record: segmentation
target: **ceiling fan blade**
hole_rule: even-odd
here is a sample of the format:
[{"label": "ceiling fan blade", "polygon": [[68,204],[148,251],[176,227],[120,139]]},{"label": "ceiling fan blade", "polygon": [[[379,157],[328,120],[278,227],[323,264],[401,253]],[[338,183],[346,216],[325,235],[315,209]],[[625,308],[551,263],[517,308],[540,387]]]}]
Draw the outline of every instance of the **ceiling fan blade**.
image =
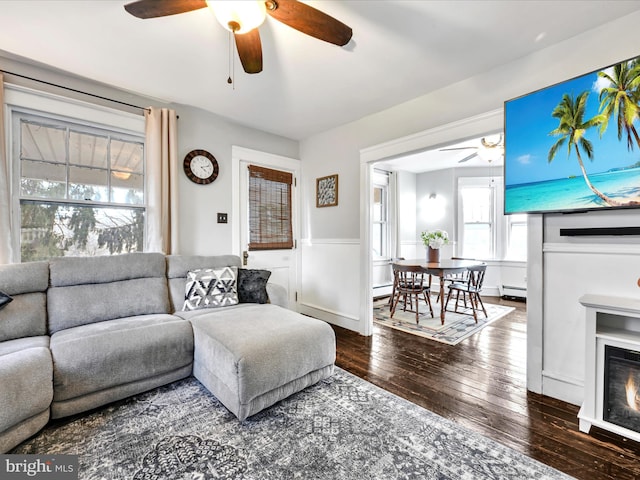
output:
[{"label": "ceiling fan blade", "polygon": [[452,151],[459,150],[474,149],[478,149],[478,147],[470,146],[468,147],[459,147],[443,148],[438,150],[441,151]]},{"label": "ceiling fan blade", "polygon": [[306,4],[293,0],[267,0],[266,3],[268,14],[277,20],[301,32],[321,40],[340,46],[346,45],[350,40],[352,36],[352,29],[346,25],[332,17]]},{"label": "ceiling fan blade", "polygon": [[474,152],[474,153],[467,156],[458,161],[458,163],[463,163],[472,159],[477,156],[478,156],[477,152]]},{"label": "ceiling fan blade", "polygon": [[262,72],[262,52],[260,36],[258,28],[256,28],[244,34],[234,34],[234,36],[238,53],[245,72],[251,74]]},{"label": "ceiling fan blade", "polygon": [[159,17],[183,13],[207,7],[206,0],[138,0],[124,6],[125,10],[132,15],[142,19],[154,18]]}]

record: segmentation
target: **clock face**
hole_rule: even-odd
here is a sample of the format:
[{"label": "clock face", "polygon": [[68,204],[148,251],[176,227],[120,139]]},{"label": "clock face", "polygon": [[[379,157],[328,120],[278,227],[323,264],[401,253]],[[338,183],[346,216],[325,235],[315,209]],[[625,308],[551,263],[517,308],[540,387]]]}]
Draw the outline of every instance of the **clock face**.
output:
[{"label": "clock face", "polygon": [[210,159],[204,156],[195,156],[191,162],[191,170],[198,178],[205,179],[209,177],[214,171],[213,164]]},{"label": "clock face", "polygon": [[202,184],[208,184],[213,182],[218,176],[218,164],[214,156],[208,152],[203,150],[193,150],[187,154],[184,160],[184,167],[185,173],[189,179],[195,183]]}]

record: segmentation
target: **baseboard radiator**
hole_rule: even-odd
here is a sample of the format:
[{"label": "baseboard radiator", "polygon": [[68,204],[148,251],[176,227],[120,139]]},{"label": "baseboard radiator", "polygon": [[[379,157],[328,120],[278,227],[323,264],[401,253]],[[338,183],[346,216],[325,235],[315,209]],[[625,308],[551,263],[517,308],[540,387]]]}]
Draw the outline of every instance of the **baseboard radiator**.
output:
[{"label": "baseboard radiator", "polygon": [[526,298],[526,287],[521,287],[509,285],[501,285],[500,292],[501,296],[509,297],[513,297]]}]

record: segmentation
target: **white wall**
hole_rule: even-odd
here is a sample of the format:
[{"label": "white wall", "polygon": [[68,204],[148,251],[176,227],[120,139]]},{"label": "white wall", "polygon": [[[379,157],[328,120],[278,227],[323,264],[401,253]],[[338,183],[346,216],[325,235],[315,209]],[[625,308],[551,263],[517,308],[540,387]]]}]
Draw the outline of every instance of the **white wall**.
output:
[{"label": "white wall", "polygon": [[[298,158],[298,142],[233,123],[221,117],[196,108],[178,105],[173,107],[179,115],[178,126],[178,152],[181,159],[192,149],[204,149],[216,156],[219,166],[219,176],[212,185],[199,185],[189,181],[185,175],[180,175],[179,194],[180,253],[185,254],[211,255],[231,252],[231,225],[234,220],[231,216],[232,192],[236,188],[231,181],[231,168],[232,146],[234,145],[292,158]],[[228,224],[216,224],[217,212],[229,213]]]},{"label": "white wall", "polygon": [[[180,160],[179,193],[179,217],[180,253],[206,255],[230,253],[231,249],[231,215],[227,224],[216,224],[216,212],[231,212],[232,193],[231,174],[231,146],[236,145],[294,158],[299,157],[299,143],[295,141],[236,124],[221,117],[196,108],[179,105],[166,105],[156,100],[134,95],[26,61],[13,55],[0,55],[0,68],[9,71],[94,94],[144,107],[151,106],[174,108],[179,116],[178,125],[178,156]],[[189,181],[182,173],[182,159],[192,149],[204,149],[213,154],[218,161],[220,173],[215,182],[209,185],[198,185]],[[24,86],[113,108],[141,114],[141,110],[120,105],[23,79],[10,75],[5,75],[5,82]]]},{"label": "white wall", "polygon": [[[322,209],[308,208],[302,213],[306,237],[349,239],[359,242],[363,235],[359,228],[362,213],[358,195],[360,188],[360,151],[397,139],[502,108],[504,101],[639,54],[640,36],[640,12],[628,16],[493,70],[357,121],[306,139],[300,144],[300,157],[303,161],[305,182],[310,183],[315,177],[333,173],[340,173],[341,202],[329,215]],[[542,254],[535,256],[543,247],[539,239],[537,244],[529,246],[534,263],[529,266],[528,283],[530,303],[534,300],[545,308],[529,305],[528,388],[578,403],[580,399],[582,375],[579,354],[567,360],[557,346],[566,343],[582,341],[576,299],[545,295],[548,272],[541,272],[557,260],[551,257],[542,264]],[[351,317],[358,315],[357,302],[363,300],[355,283],[346,288],[342,283],[334,287],[329,283],[323,286],[323,298],[328,299],[319,309],[331,309],[332,302],[341,303]],[[587,278],[589,289],[610,288],[609,283],[621,281],[621,276],[608,271],[606,275],[590,270],[585,257],[582,266],[592,274],[581,276],[580,281]],[[566,307],[572,309],[573,329],[559,331],[553,342],[548,341],[554,332],[548,330],[547,317],[555,319],[551,323],[562,323],[553,313]],[[330,265],[330,271],[338,276],[344,266],[326,254],[323,258],[312,258],[320,252],[303,252],[302,270],[319,263]],[[555,378],[553,390],[543,384],[543,371],[547,366]],[[364,269],[356,255],[348,267],[350,276]],[[623,220],[632,225],[640,223],[640,214],[632,212]],[[366,332],[368,318],[358,318],[356,331]],[[599,225],[599,217],[588,214],[583,221],[588,225]],[[628,240],[605,239],[611,250]],[[464,133],[467,138],[487,131],[475,131],[471,128]],[[561,217],[548,221],[564,223],[568,218]],[[612,261],[608,264],[624,269],[628,267]],[[541,226],[531,230],[536,234],[543,230]],[[341,195],[344,190],[350,192],[346,198]],[[606,261],[597,268],[606,267]]]},{"label": "white wall", "polygon": [[[416,240],[419,246],[418,252],[420,252],[419,258],[427,255],[419,234],[423,231],[439,229],[446,231],[449,235],[451,242],[440,249],[442,258],[451,258],[455,250],[455,243],[457,236],[456,220],[457,198],[455,194],[457,190],[456,179],[454,168],[435,171],[418,174],[416,180]],[[429,197],[435,193],[435,199],[429,201]]]}]

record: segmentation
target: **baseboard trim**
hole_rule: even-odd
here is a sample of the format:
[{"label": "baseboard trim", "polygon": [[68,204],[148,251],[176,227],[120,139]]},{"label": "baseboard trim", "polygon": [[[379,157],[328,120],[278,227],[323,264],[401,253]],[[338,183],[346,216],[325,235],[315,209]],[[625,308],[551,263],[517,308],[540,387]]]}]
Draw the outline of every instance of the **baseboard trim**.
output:
[{"label": "baseboard trim", "polygon": [[361,323],[358,317],[342,314],[317,306],[301,302],[298,305],[298,312],[307,315],[314,317],[340,327],[357,332],[361,332]]},{"label": "baseboard trim", "polygon": [[574,405],[581,405],[584,398],[584,384],[580,380],[552,372],[543,370],[542,375],[542,394],[548,396],[561,400]]}]

